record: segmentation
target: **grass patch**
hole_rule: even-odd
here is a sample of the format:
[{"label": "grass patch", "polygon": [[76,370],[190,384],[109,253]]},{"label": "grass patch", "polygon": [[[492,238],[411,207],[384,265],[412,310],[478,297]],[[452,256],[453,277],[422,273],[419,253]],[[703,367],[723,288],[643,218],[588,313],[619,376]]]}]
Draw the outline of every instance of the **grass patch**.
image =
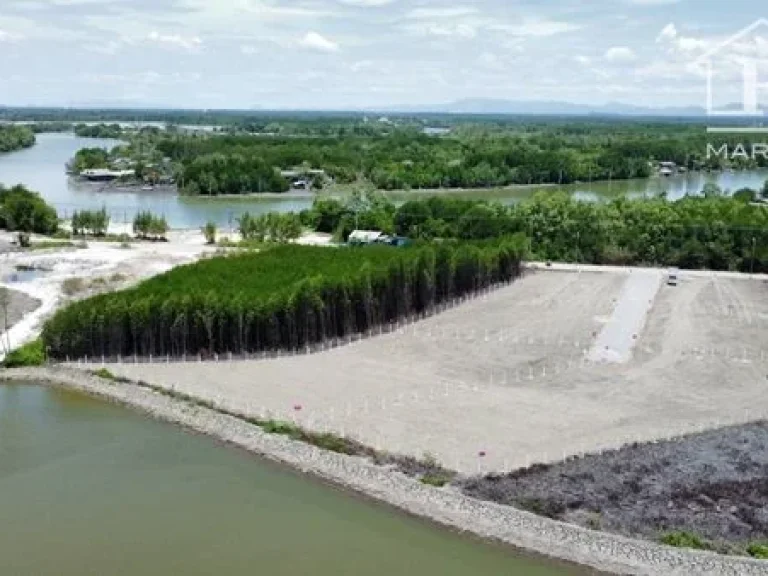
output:
[{"label": "grass patch", "polygon": [[42,340],[38,339],[21,346],[7,354],[3,362],[3,367],[10,368],[40,366],[45,363],[45,352]]},{"label": "grass patch", "polygon": [[77,294],[81,293],[86,290],[87,287],[85,281],[81,278],[69,278],[63,282],[62,286],[62,290],[65,295],[69,296],[73,296]]},{"label": "grass patch", "polygon": [[693,533],[684,531],[674,531],[663,534],[660,538],[659,541],[664,544],[678,548],[684,548],[700,550],[713,550],[714,546],[708,541]]},{"label": "grass patch", "polygon": [[101,368],[90,372],[95,376],[105,379],[113,381],[117,381],[117,377],[111,372],[105,368]]},{"label": "grass patch", "polygon": [[78,248],[79,246],[74,243],[70,241],[57,240],[55,241],[42,241],[33,243],[26,249],[31,251],[38,250],[56,249],[67,248]]},{"label": "grass patch", "polygon": [[453,474],[435,473],[427,473],[419,479],[424,484],[431,486],[438,487],[442,487],[448,484],[452,481],[454,476]]}]

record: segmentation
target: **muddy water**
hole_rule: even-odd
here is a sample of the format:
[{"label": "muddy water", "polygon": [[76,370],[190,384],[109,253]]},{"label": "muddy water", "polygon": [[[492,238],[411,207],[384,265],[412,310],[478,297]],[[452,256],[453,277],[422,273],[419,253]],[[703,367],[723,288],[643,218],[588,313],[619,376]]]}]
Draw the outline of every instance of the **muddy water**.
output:
[{"label": "muddy water", "polygon": [[0,385],[0,574],[37,576],[250,574],[334,576],[397,575],[443,576],[492,575],[548,576],[586,573],[577,569],[517,555],[507,549],[467,539],[389,510],[260,460],[242,452],[86,396],[39,386]]}]

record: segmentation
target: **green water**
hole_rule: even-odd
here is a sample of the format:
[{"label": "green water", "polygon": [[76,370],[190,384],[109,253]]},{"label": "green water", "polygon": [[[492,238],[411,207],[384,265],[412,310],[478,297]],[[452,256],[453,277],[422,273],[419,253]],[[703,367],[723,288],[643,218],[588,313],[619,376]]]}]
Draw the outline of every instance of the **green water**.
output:
[{"label": "green water", "polygon": [[38,386],[0,385],[0,575],[69,576],[100,575],[212,575],[243,574],[337,576],[387,575],[454,576],[508,575],[545,576],[588,573],[582,570],[516,554],[508,549],[464,538],[257,459],[248,454],[86,396]]}]

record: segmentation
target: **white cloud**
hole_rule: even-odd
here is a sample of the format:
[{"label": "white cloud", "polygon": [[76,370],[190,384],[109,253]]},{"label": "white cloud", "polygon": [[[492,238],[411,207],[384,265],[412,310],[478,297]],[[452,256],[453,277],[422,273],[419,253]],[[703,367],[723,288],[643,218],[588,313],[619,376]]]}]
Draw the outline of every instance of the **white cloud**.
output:
[{"label": "white cloud", "polygon": [[677,29],[674,23],[669,23],[664,27],[660,33],[657,38],[657,42],[661,42],[667,40],[672,40],[676,38],[678,34]]},{"label": "white cloud", "polygon": [[318,51],[327,52],[335,52],[339,50],[339,44],[323,36],[316,32],[312,31],[308,33],[299,41],[299,45],[305,48]]},{"label": "white cloud", "polygon": [[394,2],[396,0],[337,0],[339,3],[352,6],[359,7],[380,7],[388,5]]},{"label": "white cloud", "polygon": [[616,47],[612,47],[607,50],[604,55],[605,60],[611,63],[628,63],[636,60],[636,54],[631,48],[624,46],[618,46]]},{"label": "white cloud", "polygon": [[476,8],[470,7],[455,6],[453,7],[420,8],[412,9],[406,14],[406,18],[411,19],[432,19],[455,18],[476,14],[478,11]]},{"label": "white cloud", "polygon": [[576,24],[562,21],[534,18],[525,18],[519,23],[489,22],[488,27],[490,30],[508,33],[515,36],[528,37],[536,37],[540,38],[552,36],[567,32],[578,30],[582,27]]},{"label": "white cloud", "polygon": [[4,30],[0,29],[0,42],[12,42],[22,39],[21,35],[11,33]]},{"label": "white cloud", "polygon": [[177,34],[165,34],[155,31],[153,31],[148,34],[147,39],[153,42],[163,45],[187,51],[193,51],[200,48],[202,45],[202,40],[196,36],[184,36]]},{"label": "white cloud", "polygon": [[477,35],[477,29],[473,25],[466,23],[415,22],[407,24],[403,28],[405,32],[418,36],[458,37],[466,39],[473,38]]}]

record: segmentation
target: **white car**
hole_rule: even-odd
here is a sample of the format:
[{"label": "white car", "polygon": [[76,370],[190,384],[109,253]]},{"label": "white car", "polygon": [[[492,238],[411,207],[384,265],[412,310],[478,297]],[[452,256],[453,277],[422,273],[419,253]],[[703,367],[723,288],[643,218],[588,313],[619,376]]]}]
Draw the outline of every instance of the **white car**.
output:
[{"label": "white car", "polygon": [[677,286],[679,277],[679,269],[675,268],[671,268],[668,273],[667,286]]}]

